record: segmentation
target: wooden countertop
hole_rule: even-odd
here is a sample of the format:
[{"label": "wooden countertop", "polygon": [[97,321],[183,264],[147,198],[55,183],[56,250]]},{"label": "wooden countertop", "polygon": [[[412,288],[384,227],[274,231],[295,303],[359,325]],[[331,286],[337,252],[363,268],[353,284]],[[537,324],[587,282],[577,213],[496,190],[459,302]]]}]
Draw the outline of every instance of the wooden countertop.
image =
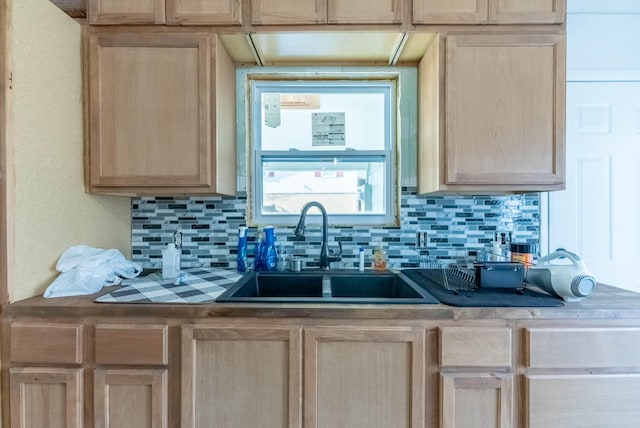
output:
[{"label": "wooden countertop", "polygon": [[106,288],[94,295],[48,299],[38,296],[2,306],[2,311],[5,316],[17,315],[41,317],[128,316],[181,318],[243,317],[332,318],[374,319],[576,319],[619,319],[640,318],[640,294],[598,283],[597,292],[577,303],[565,303],[565,307],[547,308],[484,307],[454,307],[441,304],[407,305],[308,304],[245,304],[213,303],[197,305],[173,304],[141,304],[93,303],[95,297],[113,290],[113,288]]}]

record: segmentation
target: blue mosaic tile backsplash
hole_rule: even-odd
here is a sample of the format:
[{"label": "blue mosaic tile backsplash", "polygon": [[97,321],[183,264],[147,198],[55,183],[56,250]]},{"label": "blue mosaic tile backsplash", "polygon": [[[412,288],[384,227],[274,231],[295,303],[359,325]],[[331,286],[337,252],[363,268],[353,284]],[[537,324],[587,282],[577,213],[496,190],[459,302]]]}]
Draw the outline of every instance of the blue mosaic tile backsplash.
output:
[{"label": "blue mosaic tile backsplash", "polygon": [[[372,251],[381,239],[388,255],[388,267],[393,268],[417,267],[416,233],[418,229],[427,231],[429,255],[445,260],[461,262],[475,259],[478,251],[489,251],[496,231],[513,231],[513,242],[539,243],[540,219],[539,194],[500,196],[431,196],[417,195],[414,188],[403,188],[401,199],[401,227],[329,227],[329,250],[338,250],[338,241],[342,241],[343,255],[341,263],[332,267],[357,267],[359,246],[365,247],[366,267],[370,267]],[[238,227],[246,224],[246,195],[242,193],[235,197],[191,197],[187,198],[155,197],[132,198],[132,259],[146,268],[159,268],[161,264],[161,253],[168,243],[173,241],[173,233],[179,230],[182,234],[182,267],[236,267]],[[321,227],[308,219],[305,238],[295,238],[293,227],[276,228],[277,239],[289,255],[300,256],[307,267],[318,266],[321,238]],[[249,253],[251,265],[257,228],[253,227],[248,230]]]}]

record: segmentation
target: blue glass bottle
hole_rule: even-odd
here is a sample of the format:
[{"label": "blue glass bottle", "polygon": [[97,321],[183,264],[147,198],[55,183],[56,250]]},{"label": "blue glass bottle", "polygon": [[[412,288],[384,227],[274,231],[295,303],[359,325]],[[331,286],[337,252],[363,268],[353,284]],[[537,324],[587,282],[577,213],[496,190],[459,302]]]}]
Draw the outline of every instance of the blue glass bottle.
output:
[{"label": "blue glass bottle", "polygon": [[263,253],[263,261],[265,270],[270,271],[275,271],[277,268],[277,253],[275,243],[276,238],[275,235],[275,230],[273,226],[266,226],[264,229],[265,237],[265,241]]}]

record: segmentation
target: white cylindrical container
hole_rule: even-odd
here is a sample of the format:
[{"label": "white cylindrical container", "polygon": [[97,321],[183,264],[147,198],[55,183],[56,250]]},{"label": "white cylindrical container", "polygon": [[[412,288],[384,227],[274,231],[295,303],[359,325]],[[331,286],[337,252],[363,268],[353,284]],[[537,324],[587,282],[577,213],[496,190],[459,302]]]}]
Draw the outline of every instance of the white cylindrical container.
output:
[{"label": "white cylindrical container", "polygon": [[176,247],[174,243],[169,243],[165,249],[162,254],[162,274],[163,278],[172,279],[177,277],[179,273],[180,269],[180,251]]},{"label": "white cylindrical container", "polygon": [[365,248],[361,247],[359,249],[359,271],[362,272],[364,271],[364,260],[365,258],[364,253],[364,249]]}]

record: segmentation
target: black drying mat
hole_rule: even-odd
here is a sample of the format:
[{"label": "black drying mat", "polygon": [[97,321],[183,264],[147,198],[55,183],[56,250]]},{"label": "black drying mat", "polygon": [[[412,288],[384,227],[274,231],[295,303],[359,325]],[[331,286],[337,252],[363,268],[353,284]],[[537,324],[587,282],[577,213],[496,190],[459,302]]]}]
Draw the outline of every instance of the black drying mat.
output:
[{"label": "black drying mat", "polygon": [[429,279],[430,270],[420,269],[406,269],[401,272],[406,275],[430,293],[443,304],[462,307],[560,307],[565,305],[560,299],[528,289],[521,293],[511,289],[476,288],[472,290],[460,290],[457,295],[454,291],[447,290]]}]

